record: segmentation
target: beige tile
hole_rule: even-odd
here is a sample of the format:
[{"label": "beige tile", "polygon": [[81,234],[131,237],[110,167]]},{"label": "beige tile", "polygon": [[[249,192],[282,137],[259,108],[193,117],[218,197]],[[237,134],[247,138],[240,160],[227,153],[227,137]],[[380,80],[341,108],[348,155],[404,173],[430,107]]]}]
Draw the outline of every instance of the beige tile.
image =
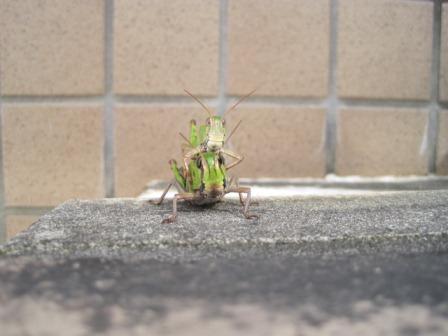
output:
[{"label": "beige tile", "polygon": [[382,0],[369,1],[353,0],[339,1],[338,36],[338,65],[337,74],[338,92],[340,96],[362,98],[407,99],[428,99],[430,95],[430,79],[432,40],[433,4],[428,1]]},{"label": "beige tile", "polygon": [[62,95],[99,94],[103,92],[104,4],[102,0],[83,0],[79,1],[63,0],[28,0],[16,1],[0,0],[0,43],[1,47],[0,66],[2,76],[0,92],[4,95]]},{"label": "beige tile", "polygon": [[102,126],[102,111],[101,107],[59,106],[54,105],[38,106],[23,105],[15,106],[9,105],[4,107],[2,116],[3,130],[3,154],[6,204],[13,206],[24,206],[28,205],[41,206],[55,205],[70,198],[92,198],[104,196],[102,172],[103,133]]},{"label": "beige tile", "polygon": [[437,174],[448,175],[448,110],[444,110],[439,113],[438,133],[438,137],[436,169]]},{"label": "beige tile", "polygon": [[442,24],[441,47],[440,72],[440,89],[439,87],[440,100],[448,101],[448,3],[444,3],[442,13]]},{"label": "beige tile", "polygon": [[152,179],[164,179],[168,180],[172,178],[168,163],[169,159],[176,159],[180,164],[181,160],[181,146],[184,142],[178,133],[181,132],[187,136],[189,127],[189,121],[194,118],[203,122],[208,115],[197,107],[177,106],[122,106],[117,108],[115,116],[115,191],[117,196],[136,196],[142,192],[146,184]]},{"label": "beige tile", "polygon": [[421,110],[405,109],[346,108],[338,112],[338,122],[336,160],[336,173],[342,175],[410,175],[414,174],[421,175],[427,173],[427,157],[425,143],[428,112]]},{"label": "beige tile", "polygon": [[32,224],[38,220],[39,216],[29,215],[8,215],[6,218],[6,232],[7,236],[6,239],[10,239],[12,238],[22,231],[26,229]]},{"label": "beige tile", "polygon": [[297,177],[308,176],[317,177],[325,175],[325,111],[321,109],[288,107],[264,107],[242,108],[231,113],[228,118],[229,130],[240,120],[244,120],[231,141],[235,151],[245,156],[244,161],[229,172],[240,177]]},{"label": "beige tile", "polygon": [[147,0],[115,0],[114,83],[115,92],[122,94],[149,94],[154,95],[183,94],[183,88],[187,88],[191,91],[201,95],[213,95],[217,93],[218,74],[219,18],[219,1],[185,0]]},{"label": "beige tile", "polygon": [[260,95],[320,97],[327,95],[329,52],[329,0],[304,1],[282,0],[277,1],[263,0],[239,0],[229,2],[229,20],[228,91],[233,94],[240,95],[262,85],[256,94]]}]

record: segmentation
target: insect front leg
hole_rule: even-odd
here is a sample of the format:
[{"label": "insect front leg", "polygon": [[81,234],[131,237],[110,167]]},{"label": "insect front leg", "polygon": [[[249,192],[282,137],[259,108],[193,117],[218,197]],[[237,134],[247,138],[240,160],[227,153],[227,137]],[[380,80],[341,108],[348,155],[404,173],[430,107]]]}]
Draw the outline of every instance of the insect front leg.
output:
[{"label": "insect front leg", "polygon": [[249,213],[249,207],[251,200],[251,189],[248,187],[232,187],[234,188],[230,188],[225,192],[228,193],[235,192],[240,194],[244,193],[247,195],[244,204],[243,213],[246,219],[256,219],[260,217],[258,215]]},{"label": "insect front leg", "polygon": [[241,163],[244,158],[243,156],[227,149],[221,149],[221,153],[229,156],[235,159],[235,161],[234,161],[225,167],[226,169],[227,170]]},{"label": "insect front leg", "polygon": [[165,224],[172,223],[176,220],[177,216],[177,201],[180,200],[189,200],[194,199],[195,195],[192,193],[178,193],[180,194],[176,194],[173,199],[173,213],[168,217],[162,220],[162,224]]}]

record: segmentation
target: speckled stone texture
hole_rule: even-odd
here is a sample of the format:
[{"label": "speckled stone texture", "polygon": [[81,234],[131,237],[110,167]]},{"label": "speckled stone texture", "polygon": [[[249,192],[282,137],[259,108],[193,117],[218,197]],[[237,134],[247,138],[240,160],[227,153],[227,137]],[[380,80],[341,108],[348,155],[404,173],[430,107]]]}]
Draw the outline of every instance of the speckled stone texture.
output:
[{"label": "speckled stone texture", "polygon": [[400,99],[430,99],[430,77],[432,42],[433,6],[432,2],[383,0],[369,1],[345,0],[339,2],[338,13],[338,44],[337,65],[338,69],[337,90],[339,95],[343,97],[360,98]]},{"label": "speckled stone texture", "polygon": [[170,1],[158,0],[145,1],[141,0],[116,0],[114,6],[114,92],[121,94],[184,95],[183,88],[187,88],[198,95],[216,95],[218,88],[219,6],[219,1],[209,1],[193,0],[186,2],[182,0],[174,0]]},{"label": "speckled stone texture", "polygon": [[16,1],[0,0],[0,43],[2,51],[0,55],[0,65],[1,71],[0,91],[2,95],[86,95],[101,94],[104,89],[104,10],[105,0],[84,0],[80,1],[62,0],[32,0]]},{"label": "speckled stone texture", "polygon": [[145,335],[152,334],[175,335],[340,335],[444,335],[448,333],[448,295],[446,289],[448,270],[448,190],[380,192],[371,196],[261,200],[252,209],[261,216],[259,221],[248,221],[242,218],[237,201],[227,201],[209,209],[181,205],[178,223],[171,225],[160,225],[161,218],[170,212],[171,205],[156,206],[131,199],[85,201],[77,200],[67,201],[0,248],[0,323],[4,335]]},{"label": "speckled stone texture", "polygon": [[182,254],[184,249],[193,253],[219,253],[230,254],[255,248],[294,251],[299,254],[375,251],[440,251],[448,247],[448,190],[435,191],[379,193],[375,196],[355,197],[311,198],[284,200],[260,200],[260,204],[252,207],[254,212],[260,215],[260,220],[250,221],[242,217],[240,205],[235,201],[226,201],[209,208],[200,208],[182,204],[179,209],[178,221],[171,225],[160,225],[162,218],[171,212],[171,201],[159,206],[130,199],[118,199],[91,201],[73,200],[65,203],[43,217],[28,229],[11,240],[0,249],[1,254],[19,255],[106,256],[140,253],[146,255]]},{"label": "speckled stone texture", "polygon": [[241,0],[237,1],[229,1],[228,16],[228,89],[230,94],[242,95],[259,86],[255,95],[280,96],[322,97],[327,95],[329,59],[329,44],[330,0],[300,1]]},{"label": "speckled stone texture", "polygon": [[440,86],[439,90],[440,100],[448,101],[448,3],[442,3],[442,24],[441,47],[440,72]]},{"label": "speckled stone texture", "polygon": [[422,109],[398,108],[372,108],[359,107],[355,108],[344,108],[338,111],[338,120],[335,173],[339,175],[361,175],[365,176],[386,175],[425,175],[427,171],[427,158],[426,131],[428,120],[428,112]]},{"label": "speckled stone texture", "polygon": [[381,335],[425,335],[438,336],[448,334],[448,310],[446,284],[448,273],[448,254],[360,256],[325,256],[303,257],[254,255],[243,258],[211,258],[178,262],[163,262],[153,259],[101,259],[97,258],[63,259],[32,258],[0,259],[0,321],[3,335],[170,335],[220,336],[227,335],[284,335],[288,336]]},{"label": "speckled stone texture", "polygon": [[83,198],[99,198],[105,196],[103,174],[103,131],[102,108],[101,104],[87,105],[81,104],[74,106],[62,104],[21,105],[7,104],[2,106],[3,172],[4,176],[5,202],[7,206],[42,206],[57,205],[66,200],[74,197]]},{"label": "speckled stone texture", "polygon": [[243,121],[237,132],[232,136],[231,143],[235,151],[243,153],[245,158],[242,164],[235,167],[231,172],[240,177],[289,177],[308,176],[321,177],[325,175],[325,134],[326,122],[325,118],[326,110],[317,108],[280,107],[240,107],[237,113],[232,112],[225,116],[228,122],[228,127],[230,131],[239,120]]}]

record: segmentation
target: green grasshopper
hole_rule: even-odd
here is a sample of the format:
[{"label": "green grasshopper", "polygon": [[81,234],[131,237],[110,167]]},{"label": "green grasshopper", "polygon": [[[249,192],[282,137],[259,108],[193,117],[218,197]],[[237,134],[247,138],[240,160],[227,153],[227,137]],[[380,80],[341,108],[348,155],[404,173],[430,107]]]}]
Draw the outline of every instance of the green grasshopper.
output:
[{"label": "green grasshopper", "polygon": [[[190,130],[188,139],[181,134],[187,142],[191,150],[184,156],[184,166],[179,168],[175,160],[170,160],[169,164],[175,179],[169,184],[162,194],[159,200],[150,202],[158,205],[162,203],[167,193],[173,184],[177,187],[178,192],[173,199],[173,212],[169,217],[164,219],[161,223],[171,223],[175,221],[177,217],[177,200],[184,200],[196,205],[211,204],[221,201],[226,194],[231,193],[238,193],[240,201],[243,206],[243,214],[248,219],[258,218],[258,216],[249,212],[249,207],[251,200],[251,189],[247,187],[240,187],[237,182],[233,187],[233,179],[229,179],[226,171],[242,161],[243,157],[229,151],[222,149],[225,143],[239,126],[239,122],[226,140],[225,138],[225,124],[223,119],[218,116],[212,116],[211,112],[195,97],[186,91],[191,96],[199,102],[209,113],[206,125],[197,125],[193,119],[190,124]],[[225,165],[223,153],[238,159],[229,165]],[[250,94],[241,99],[228,110],[231,110]],[[246,194],[245,200],[243,200],[242,194]]]},{"label": "green grasshopper", "polygon": [[[240,163],[244,158],[243,156],[227,149],[223,148],[225,144],[230,138],[239,126],[241,121],[236,125],[226,140],[225,138],[226,134],[225,123],[225,119],[217,115],[213,115],[209,108],[204,104],[195,96],[186,90],[183,90],[199,103],[207,112],[209,116],[206,121],[206,125],[200,125],[197,134],[190,134],[190,140],[186,139],[181,133],[181,135],[189,144],[193,145],[192,149],[184,154],[184,167],[188,172],[189,161],[200,153],[209,151],[229,156],[235,159],[235,161],[227,165],[225,169],[229,169]],[[233,110],[245,99],[254,93],[256,91],[254,90],[242,97],[232,106],[226,111],[226,115]],[[192,125],[197,123],[193,120],[192,120]]]}]

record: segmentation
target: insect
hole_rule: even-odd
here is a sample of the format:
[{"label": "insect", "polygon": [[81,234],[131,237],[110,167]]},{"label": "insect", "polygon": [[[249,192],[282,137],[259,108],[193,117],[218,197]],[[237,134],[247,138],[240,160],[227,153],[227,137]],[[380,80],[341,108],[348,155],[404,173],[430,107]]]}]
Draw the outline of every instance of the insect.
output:
[{"label": "insect", "polygon": [[[221,117],[212,115],[210,111],[196,97],[186,92],[198,101],[209,113],[209,117],[205,125],[197,125],[194,120],[191,121],[190,126],[189,138],[182,136],[187,142],[189,149],[187,153],[184,157],[183,167],[179,168],[175,160],[169,160],[170,168],[174,176],[174,180],[168,185],[158,200],[150,202],[160,206],[173,183],[179,192],[173,197],[173,213],[168,217],[163,219],[162,223],[171,223],[175,221],[177,217],[177,204],[178,200],[183,200],[198,205],[211,204],[221,201],[226,194],[231,193],[238,193],[240,202],[243,206],[243,214],[248,219],[254,219],[259,217],[249,212],[249,207],[251,200],[251,189],[248,187],[240,187],[233,179],[229,179],[227,171],[229,169],[242,161],[243,157],[230,151],[223,149],[225,143],[239,126],[239,122],[237,125],[225,140],[225,123]],[[225,164],[224,153],[238,160],[227,165]],[[247,95],[241,99],[233,106],[229,110],[234,109]],[[247,194],[244,200],[242,194]]]},{"label": "insect", "polygon": [[[204,104],[195,96],[186,90],[183,90],[199,103],[210,116],[206,119],[206,125],[199,125],[199,131],[195,134],[190,134],[190,140],[186,139],[182,134],[180,134],[192,147],[192,149],[184,153],[184,169],[188,170],[188,162],[199,153],[209,151],[229,156],[235,159],[232,163],[226,166],[226,169],[230,169],[243,161],[243,156],[227,149],[223,148],[225,144],[230,138],[239,126],[241,121],[237,124],[226,139],[225,119],[217,115],[213,115],[209,108]],[[225,112],[227,114],[233,110],[245,99],[254,93],[257,90],[255,89],[241,98]],[[191,127],[197,123],[193,120],[191,122]]]}]

